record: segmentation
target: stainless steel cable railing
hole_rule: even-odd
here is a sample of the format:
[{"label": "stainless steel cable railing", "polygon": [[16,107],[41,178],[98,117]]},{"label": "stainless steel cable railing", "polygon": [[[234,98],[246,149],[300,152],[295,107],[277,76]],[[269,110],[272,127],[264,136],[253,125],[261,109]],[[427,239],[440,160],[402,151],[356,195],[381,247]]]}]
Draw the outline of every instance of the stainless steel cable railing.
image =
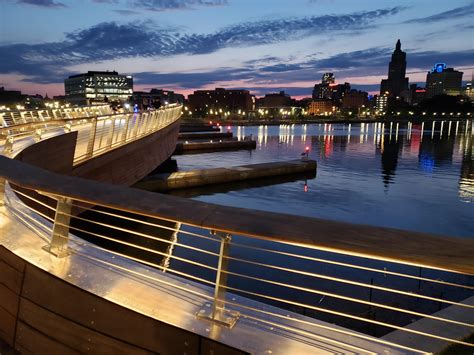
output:
[{"label": "stainless steel cable railing", "polygon": [[[352,225],[310,219],[223,207],[120,187],[100,185],[100,194],[96,183],[91,181],[78,183],[74,178],[54,175],[18,162],[0,160],[0,174],[7,181],[8,207],[22,221],[50,234],[48,250],[61,258],[75,252],[108,266],[183,291],[187,290],[172,282],[136,271],[103,259],[86,255],[76,246],[81,239],[95,250],[160,270],[164,276],[192,281],[212,289],[195,294],[202,300],[202,310],[196,314],[196,318],[231,328],[241,319],[254,320],[271,327],[292,331],[312,339],[328,338],[322,331],[329,331],[412,352],[424,353],[422,340],[419,349],[402,343],[396,344],[383,337],[394,330],[429,341],[433,339],[473,347],[471,343],[442,332],[455,326],[472,333],[474,326],[474,303],[465,301],[474,296],[474,267],[472,259],[473,243],[468,240],[443,238],[408,232]],[[294,227],[291,234],[281,233],[278,217]],[[462,308],[465,318],[459,319],[450,314],[437,311]],[[435,325],[430,328],[414,327],[420,318]],[[391,241],[399,240],[400,258],[391,248]],[[374,236],[379,235],[382,245],[374,245]],[[446,243],[444,250],[434,253],[442,243]],[[360,249],[343,246],[349,241]],[[305,239],[306,232],[314,236],[314,240]],[[355,351],[368,350],[352,345]],[[246,298],[260,303],[247,303]],[[21,174],[16,170],[27,169]],[[409,250],[417,250],[410,256]]]},{"label": "stainless steel cable railing", "polygon": [[29,111],[0,111],[0,142],[3,141],[3,154],[8,155],[14,151],[14,143],[26,137],[31,137],[38,141],[50,132],[60,134],[71,131],[77,131],[76,148],[74,158],[74,164],[78,164],[92,157],[106,152],[152,133],[165,127],[178,119],[181,114],[181,105],[171,104],[159,109],[137,113],[131,112],[115,112],[107,105],[68,109]]}]

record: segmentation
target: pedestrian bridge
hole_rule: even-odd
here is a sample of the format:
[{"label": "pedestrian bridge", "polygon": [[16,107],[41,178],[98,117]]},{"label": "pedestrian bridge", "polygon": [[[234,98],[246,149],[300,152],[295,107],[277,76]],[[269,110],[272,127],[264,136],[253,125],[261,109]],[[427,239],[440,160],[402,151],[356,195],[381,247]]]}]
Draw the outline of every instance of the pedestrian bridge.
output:
[{"label": "pedestrian bridge", "polygon": [[[20,352],[77,353],[246,354],[384,353],[396,354],[437,352],[449,345],[472,346],[466,338],[474,331],[474,242],[470,239],[437,236],[420,233],[221,206],[129,188],[133,180],[139,179],[159,158],[153,151],[167,151],[182,107],[172,106],[141,114],[110,112],[107,107],[29,114],[3,113],[0,168],[0,339]],[[123,171],[128,171],[133,177],[125,179]],[[113,170],[122,163],[122,170]]]}]

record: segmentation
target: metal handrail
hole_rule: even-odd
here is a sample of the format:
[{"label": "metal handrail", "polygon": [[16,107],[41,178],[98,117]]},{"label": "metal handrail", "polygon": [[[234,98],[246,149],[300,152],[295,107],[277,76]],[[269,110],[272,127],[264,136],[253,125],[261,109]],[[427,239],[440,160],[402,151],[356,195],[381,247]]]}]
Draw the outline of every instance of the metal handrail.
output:
[{"label": "metal handrail", "polygon": [[[62,196],[91,205],[100,205],[124,211],[210,229],[233,234],[245,235],[259,239],[271,240],[344,254],[412,265],[427,267],[474,275],[474,242],[469,239],[436,236],[423,233],[324,220],[320,219],[222,206],[166,195],[159,195],[160,203],[157,203],[157,193],[143,191],[55,174],[5,157],[0,157],[0,176],[16,185],[33,190],[39,190],[52,195]],[[231,216],[239,216],[238,220]]]},{"label": "metal handrail", "polygon": [[4,149],[4,154],[9,154],[13,151],[15,139],[31,136],[36,140],[40,140],[47,131],[62,128],[66,131],[78,131],[74,164],[78,164],[98,154],[102,154],[117,147],[143,137],[160,129],[177,120],[181,114],[181,104],[170,104],[158,109],[136,113],[131,112],[103,113],[82,111],[86,116],[71,117],[60,112],[60,120],[51,115],[47,116],[51,119],[44,119],[30,114],[34,121],[23,122],[0,128],[0,137],[5,138]]},{"label": "metal handrail", "polygon": [[[242,278],[266,285],[282,287],[289,290],[342,300],[379,309],[383,309],[423,318],[442,323],[447,327],[453,324],[468,329],[473,327],[472,321],[459,320],[444,316],[435,315],[400,305],[390,305],[385,302],[366,300],[336,290],[329,292],[317,287],[303,286],[262,276],[257,276],[243,272],[229,271],[227,264],[230,260],[266,268],[318,278],[324,275],[273,265],[271,259],[255,261],[229,256],[230,247],[245,247],[245,244],[233,243],[228,233],[217,232],[202,222],[199,228],[212,233],[221,246],[219,253],[214,253],[215,243],[210,250],[188,245],[184,242],[169,241],[146,232],[139,232],[127,227],[122,227],[90,217],[80,217],[70,212],[72,207],[80,208],[85,203],[111,208],[118,212],[95,210],[97,218],[102,214],[111,216],[115,219],[122,219],[121,212],[134,212],[138,217],[123,216],[123,220],[158,228],[167,228],[159,219],[165,214],[145,213],[149,193],[133,190],[136,203],[131,204],[140,210],[107,204],[103,201],[80,197],[82,190],[73,195],[64,191],[53,190],[47,188],[49,184],[37,183],[32,187],[30,179],[21,177],[28,176],[36,176],[37,180],[51,182],[54,186],[61,178],[64,186],[70,186],[73,179],[82,184],[86,184],[85,188],[94,194],[108,185],[54,174],[14,161],[3,158],[0,162],[0,174],[9,182],[24,189],[33,189],[58,201],[56,209],[22,191],[14,190],[18,194],[50,210],[56,210],[55,219],[40,213],[42,217],[54,224],[50,229],[52,234],[51,247],[68,248],[69,233],[81,233],[155,255],[169,257],[173,260],[215,273],[216,279],[196,275],[193,271],[164,265],[151,260],[93,245],[90,246],[134,262],[138,262],[172,274],[214,287],[215,295],[209,299],[213,305],[210,314],[198,314],[199,317],[232,327],[237,318],[232,318],[234,313],[229,309],[239,309],[242,316],[254,318],[255,314],[246,315],[247,306],[226,299],[225,293],[232,292],[273,302],[299,307],[331,315],[344,317],[350,320],[362,321],[372,325],[390,328],[413,335],[471,346],[473,344],[429,331],[409,328],[395,323],[363,316],[302,300],[296,300],[272,294],[259,289],[255,290],[240,286],[227,285],[227,277]],[[415,294],[394,288],[369,285],[337,277],[331,277],[332,281],[391,292],[464,309],[471,313],[474,305],[420,294]],[[180,256],[165,253],[139,243],[140,238],[178,245],[191,251],[202,252],[207,255],[219,259],[217,267],[212,260],[198,261]],[[116,232],[126,232],[134,236],[134,241],[121,240],[119,236],[111,236]],[[69,223],[73,220],[90,223],[90,226],[78,227]],[[127,188],[119,187],[121,199],[127,200]],[[112,230],[112,235],[95,230],[91,226]],[[208,205],[189,200],[198,210]],[[210,238],[194,232],[187,236],[191,238],[197,237]],[[381,344],[394,345],[386,340],[374,338]],[[141,221],[142,216],[154,217],[154,221]],[[446,284],[452,287],[464,287],[472,289],[469,285]],[[24,173],[20,178],[15,174],[20,167]],[[173,197],[176,204],[182,206],[182,199]],[[34,209],[26,203],[19,203],[35,213]],[[160,196],[160,202],[168,204],[171,200],[163,201],[166,196]],[[176,229],[171,226],[170,231],[181,233],[180,228]],[[433,282],[438,281],[425,278],[424,282]],[[35,221],[26,214],[23,218]],[[317,329],[321,324],[313,323]],[[176,217],[170,221],[179,221]],[[398,275],[410,278],[410,275]],[[264,310],[254,309],[258,313]],[[67,254],[54,253],[59,256]],[[194,225],[185,224],[188,228]],[[264,248],[265,251],[276,251]],[[347,255],[343,250],[338,252]],[[280,324],[284,329],[286,324]],[[237,233],[243,235],[242,230]],[[299,248],[306,248],[300,244]],[[281,239],[275,242],[282,243]],[[310,245],[311,250],[315,245]]]}]

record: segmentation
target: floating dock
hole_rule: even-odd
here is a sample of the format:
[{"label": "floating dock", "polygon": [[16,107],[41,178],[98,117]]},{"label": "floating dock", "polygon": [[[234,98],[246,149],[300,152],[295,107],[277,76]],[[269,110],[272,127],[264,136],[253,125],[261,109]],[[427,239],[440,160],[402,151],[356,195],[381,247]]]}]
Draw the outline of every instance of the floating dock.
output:
[{"label": "floating dock", "polygon": [[181,124],[180,128],[180,132],[220,132],[220,128],[218,127],[206,124]]},{"label": "floating dock", "polygon": [[256,149],[256,140],[245,140],[241,141],[235,140],[226,140],[224,141],[219,141],[215,142],[211,141],[207,142],[193,142],[189,143],[183,142],[179,142],[176,144],[176,148],[174,152],[175,155],[184,154],[194,153],[209,152],[230,150],[251,149]]},{"label": "floating dock", "polygon": [[162,174],[151,176],[144,180],[133,186],[145,190],[161,192],[178,189],[209,185],[243,181],[262,178],[309,172],[315,172],[317,168],[316,160],[302,159],[282,162],[276,162],[248,165],[226,168],[218,168],[177,172],[169,174]]},{"label": "floating dock", "polygon": [[202,133],[198,132],[194,132],[192,133],[179,133],[178,139],[181,140],[189,140],[210,139],[226,139],[233,138],[233,133],[231,132],[206,132]]}]

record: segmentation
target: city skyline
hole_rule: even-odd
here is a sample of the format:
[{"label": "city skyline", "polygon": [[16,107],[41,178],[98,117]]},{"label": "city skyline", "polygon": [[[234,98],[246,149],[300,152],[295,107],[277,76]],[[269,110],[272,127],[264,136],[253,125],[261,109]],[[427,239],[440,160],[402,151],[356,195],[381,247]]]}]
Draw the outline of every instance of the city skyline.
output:
[{"label": "city skyline", "polygon": [[377,93],[382,78],[387,78],[387,67],[395,41],[400,38],[407,55],[407,75],[412,83],[425,83],[427,72],[435,62],[446,62],[448,66],[464,72],[464,80],[470,80],[474,66],[472,26],[468,19],[474,14],[474,6],[471,1],[455,1],[433,5],[432,1],[420,1],[413,5],[410,1],[399,1],[382,4],[376,1],[308,0],[286,1],[280,0],[259,2],[228,0],[85,0],[80,3],[65,0],[0,0],[2,28],[0,42],[0,86],[50,96],[64,93],[64,80],[67,76],[91,70],[116,70],[123,74],[133,75],[135,90],[147,90],[158,87],[189,94],[196,90],[218,87],[248,89],[259,97],[267,92],[284,90],[294,97],[310,96],[314,83],[319,81],[324,72],[334,72],[338,83],[349,81],[353,88]]}]

